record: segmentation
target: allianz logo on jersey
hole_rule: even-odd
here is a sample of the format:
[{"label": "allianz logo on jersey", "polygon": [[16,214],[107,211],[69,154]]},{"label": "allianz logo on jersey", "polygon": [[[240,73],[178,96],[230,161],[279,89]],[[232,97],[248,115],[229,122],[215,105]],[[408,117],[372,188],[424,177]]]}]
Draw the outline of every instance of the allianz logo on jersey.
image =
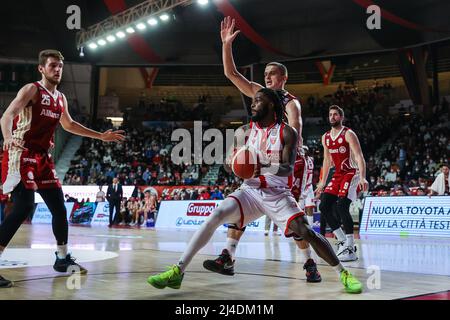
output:
[{"label": "allianz logo on jersey", "polygon": [[346,151],[347,151],[345,146],[342,146],[338,149],[329,149],[330,154],[341,153],[346,153]]},{"label": "allianz logo on jersey", "polygon": [[50,117],[55,119],[59,119],[60,118],[60,114],[59,113],[55,113],[48,109],[42,109],[40,115],[43,116]]},{"label": "allianz logo on jersey", "polygon": [[190,203],[188,206],[186,215],[189,216],[209,216],[218,205],[219,204],[213,203],[207,203],[193,202],[195,203]]},{"label": "allianz logo on jersey", "polygon": [[199,225],[203,224],[204,220],[190,219],[185,219],[181,217],[179,217],[178,219],[177,217],[176,223],[175,223],[177,227],[184,225],[201,226]]}]

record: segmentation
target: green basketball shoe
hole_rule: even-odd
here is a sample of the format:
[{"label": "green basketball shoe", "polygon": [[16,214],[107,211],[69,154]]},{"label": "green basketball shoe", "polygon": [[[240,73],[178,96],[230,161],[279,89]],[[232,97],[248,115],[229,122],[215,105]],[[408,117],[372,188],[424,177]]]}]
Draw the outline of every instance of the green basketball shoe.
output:
[{"label": "green basketball shoe", "polygon": [[340,280],[341,282],[344,286],[347,293],[357,294],[362,292],[362,285],[349,271],[345,270],[343,270],[340,274]]},{"label": "green basketball shoe", "polygon": [[147,282],[154,287],[158,289],[163,289],[167,286],[174,289],[179,289],[184,276],[180,269],[178,265],[174,265],[170,267],[169,266],[167,271],[153,276],[148,277]]}]

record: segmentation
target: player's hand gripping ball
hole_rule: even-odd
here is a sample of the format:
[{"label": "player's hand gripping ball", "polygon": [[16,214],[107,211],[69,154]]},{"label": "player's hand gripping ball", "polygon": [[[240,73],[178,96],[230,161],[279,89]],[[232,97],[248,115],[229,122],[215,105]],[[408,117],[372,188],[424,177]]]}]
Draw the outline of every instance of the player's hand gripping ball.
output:
[{"label": "player's hand gripping ball", "polygon": [[247,147],[242,147],[235,153],[232,159],[231,163],[231,167],[234,174],[239,177],[243,179],[248,179],[254,177],[256,172],[258,168],[258,156],[255,150]]}]

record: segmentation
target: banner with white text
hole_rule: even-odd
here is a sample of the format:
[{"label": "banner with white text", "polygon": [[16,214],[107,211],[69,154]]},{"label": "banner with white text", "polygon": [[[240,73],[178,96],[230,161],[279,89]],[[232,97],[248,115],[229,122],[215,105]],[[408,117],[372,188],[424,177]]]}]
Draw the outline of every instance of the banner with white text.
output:
[{"label": "banner with white text", "polygon": [[446,237],[450,237],[450,196],[435,196],[431,197],[425,196],[407,196],[403,197],[366,197],[362,218],[360,225],[360,235],[367,235],[372,234],[381,235],[421,236]]}]

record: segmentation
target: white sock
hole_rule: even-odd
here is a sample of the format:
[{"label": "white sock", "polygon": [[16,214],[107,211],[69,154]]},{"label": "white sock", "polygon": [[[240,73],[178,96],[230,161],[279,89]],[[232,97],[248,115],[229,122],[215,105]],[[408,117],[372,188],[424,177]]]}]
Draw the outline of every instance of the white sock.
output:
[{"label": "white sock", "polygon": [[354,246],[354,235],[352,234],[346,234],[346,244],[344,244],[348,247],[349,247],[353,248]]},{"label": "white sock", "polygon": [[339,228],[333,231],[333,232],[338,240],[339,242],[343,242],[344,240],[344,243],[347,239],[345,234],[341,228]]},{"label": "white sock", "polygon": [[345,271],[345,268],[341,265],[343,264],[339,263],[338,265],[334,266],[333,267],[333,268],[336,272],[339,276],[340,274],[344,269]]},{"label": "white sock", "polygon": [[67,255],[67,245],[57,245],[57,255],[59,259],[65,259]]},{"label": "white sock", "polygon": [[306,262],[308,260],[311,259],[311,248],[309,246],[305,249],[301,249],[301,251],[305,259]]},{"label": "white sock", "polygon": [[178,265],[182,273],[183,273],[192,260],[194,256],[199,250],[205,246],[212,237],[217,228],[224,223],[229,222],[240,221],[240,214],[234,202],[230,202],[224,201],[221,205],[221,211],[214,211],[197,230],[191,238],[185,250],[179,260]]},{"label": "white sock", "polygon": [[309,225],[312,227],[314,223],[314,217],[312,216],[306,215],[307,220]]},{"label": "white sock", "polygon": [[226,248],[230,254],[232,259],[235,255],[236,249],[239,242],[240,241],[232,238],[227,238],[227,243]]}]

